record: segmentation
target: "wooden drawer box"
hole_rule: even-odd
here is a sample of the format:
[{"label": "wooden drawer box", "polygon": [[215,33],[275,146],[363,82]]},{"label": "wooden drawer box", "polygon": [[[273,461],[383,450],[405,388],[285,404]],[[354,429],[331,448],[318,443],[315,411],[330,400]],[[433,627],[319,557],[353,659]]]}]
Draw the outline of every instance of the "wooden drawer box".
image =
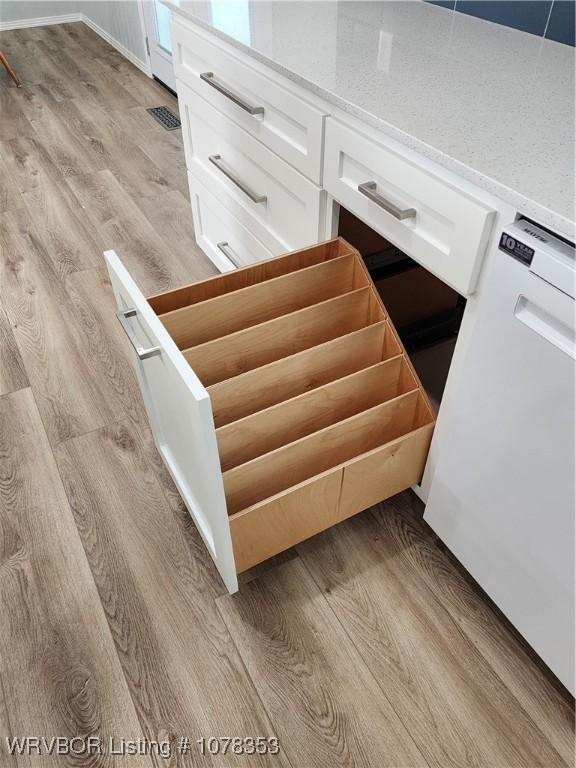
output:
[{"label": "wooden drawer box", "polygon": [[487,241],[496,212],[483,201],[446,180],[421,160],[414,162],[379,141],[332,118],[327,118],[324,163],[324,187],[337,201],[405,253],[464,296],[474,292]]},{"label": "wooden drawer box", "polygon": [[433,413],[357,251],[340,238],[145,299],[113,251],[105,253],[118,307],[118,316],[132,344],[137,372],[155,441],[230,592],[237,590],[237,574],[383,499],[420,481],[434,424]]},{"label": "wooden drawer box", "polygon": [[204,33],[176,17],[172,23],[173,57],[175,72],[179,82],[185,84],[274,152],[318,184],[321,172],[323,113],[297,94],[294,85],[282,82],[280,77],[264,74],[251,66],[237,50],[231,51],[223,42],[207,38]]}]

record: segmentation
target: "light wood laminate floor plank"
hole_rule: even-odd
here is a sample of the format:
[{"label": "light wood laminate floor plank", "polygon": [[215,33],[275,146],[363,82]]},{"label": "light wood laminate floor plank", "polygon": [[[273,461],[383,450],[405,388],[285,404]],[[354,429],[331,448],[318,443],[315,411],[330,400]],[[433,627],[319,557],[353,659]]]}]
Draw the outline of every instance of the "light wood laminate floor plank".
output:
[{"label": "light wood laminate floor plank", "polygon": [[68,183],[84,207],[88,218],[99,232],[101,238],[107,242],[107,247],[116,251],[145,294],[166,290],[194,280],[195,265],[192,258],[190,264],[184,264],[173,255],[169,244],[163,240],[135,201],[126,191],[113,173],[107,170],[96,173],[68,179]]},{"label": "light wood laminate floor plank", "polygon": [[51,443],[56,444],[61,441],[111,422],[115,419],[114,403],[107,400],[94,379],[88,363],[88,347],[79,328],[76,313],[64,285],[60,280],[40,235],[24,210],[0,214],[0,247],[4,251],[0,265],[0,298],[10,322]]},{"label": "light wood laminate floor plank", "polygon": [[[5,87],[2,83],[0,90],[0,114],[2,118],[0,121],[0,141],[7,140],[24,135],[32,135],[34,131],[31,124],[26,118],[16,94],[17,89],[9,87]],[[2,69],[4,73],[4,67]]]},{"label": "light wood laminate floor plank", "polygon": [[11,749],[8,740],[13,738],[10,725],[8,710],[5,698],[3,684],[0,677],[0,765],[10,768],[16,768],[16,758]]},{"label": "light wood laminate floor plank", "polygon": [[5,161],[1,149],[1,141],[0,144],[0,213],[22,207],[25,204],[23,200],[14,178]]},{"label": "light wood laminate floor plank", "polygon": [[[101,755],[91,755],[90,766],[129,766],[131,757],[117,758],[108,752],[109,737],[138,739],[142,733],[95,585],[31,390],[24,389],[0,398],[0,613],[0,671],[12,736],[41,735],[82,736],[99,736],[106,747]],[[23,754],[17,758],[17,765],[32,767],[78,765],[77,759],[70,756]],[[147,757],[141,765],[151,765]]]},{"label": "light wood laminate floor plank", "polygon": [[574,701],[541,662],[473,580],[442,545],[434,533],[422,520],[423,505],[413,494],[403,493],[384,504],[378,505],[371,511],[382,527],[382,534],[396,557],[402,561],[402,568],[407,567],[413,578],[424,581],[486,662],[486,669],[497,674],[542,733],[546,735],[556,751],[561,754],[567,765],[571,765],[574,758]]},{"label": "light wood laminate floor plank", "polygon": [[[63,443],[55,453],[76,521],[139,715],[148,736],[154,739],[165,733],[190,735],[195,751],[181,765],[202,762],[194,740],[202,736],[270,734],[274,731],[215,605],[217,574],[204,555],[196,557],[202,541],[172,512],[150,467],[143,444],[134,430],[120,423]],[[250,765],[288,765],[282,757],[252,757]],[[226,764],[243,765],[244,756],[229,759]]]},{"label": "light wood laminate floor plank", "polygon": [[278,729],[278,735],[293,764],[310,768],[318,766],[423,766],[427,763],[376,682],[369,669],[330,608],[323,595],[300,560],[290,560],[257,580],[244,584],[240,594],[218,598],[218,606],[262,699]]},{"label": "light wood laminate floor plank", "polygon": [[[68,125],[78,125],[82,134],[82,142],[87,151],[97,150],[100,164],[112,172],[131,196],[152,196],[170,190],[168,179],[134,141],[131,135],[116,122],[110,112],[92,99],[68,101],[59,112]],[[151,116],[145,115],[151,121]]]},{"label": "light wood laminate floor plank", "polygon": [[396,540],[383,534],[380,525],[369,514],[350,520],[298,546],[297,550],[366,663],[371,669],[392,706],[403,722],[410,723],[410,732],[430,765],[439,768],[458,768],[463,765],[480,768],[486,765],[527,766],[564,766],[563,761],[501,680],[429,589],[425,578],[398,554]]},{"label": "light wood laminate floor plank", "polygon": [[[29,386],[27,374],[8,319],[1,305],[0,307],[0,396]],[[2,249],[0,247],[0,261],[3,257]]]}]

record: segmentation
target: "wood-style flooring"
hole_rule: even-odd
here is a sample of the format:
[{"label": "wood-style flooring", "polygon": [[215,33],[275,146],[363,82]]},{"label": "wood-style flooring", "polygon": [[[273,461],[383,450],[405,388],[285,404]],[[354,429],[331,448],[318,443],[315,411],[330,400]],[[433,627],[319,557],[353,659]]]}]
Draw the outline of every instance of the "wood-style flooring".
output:
[{"label": "wood-style flooring", "polygon": [[[153,445],[103,263],[102,250],[115,248],[146,294],[212,275],[215,270],[195,245],[180,134],[163,130],[144,109],[177,102],[81,23],[0,33],[0,45],[23,81],[17,90],[2,69],[0,79],[0,766],[240,766],[408,768],[549,768],[573,765],[574,735],[571,699],[422,522],[421,502],[407,492],[338,526],[244,576],[240,594],[228,596]],[[103,753],[90,756],[9,755],[5,736],[101,736]],[[197,738],[278,736],[279,755],[201,756]],[[108,739],[178,740],[190,738],[190,750],[167,759],[157,755],[111,755]]]}]

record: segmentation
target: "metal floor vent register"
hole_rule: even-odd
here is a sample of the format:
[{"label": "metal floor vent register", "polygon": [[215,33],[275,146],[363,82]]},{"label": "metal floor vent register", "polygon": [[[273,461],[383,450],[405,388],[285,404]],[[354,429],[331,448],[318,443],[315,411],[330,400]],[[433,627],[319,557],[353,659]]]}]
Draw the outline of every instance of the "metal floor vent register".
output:
[{"label": "metal floor vent register", "polygon": [[181,128],[181,122],[179,116],[166,106],[157,106],[159,107],[148,108],[146,111],[150,113],[166,130],[175,130]]}]

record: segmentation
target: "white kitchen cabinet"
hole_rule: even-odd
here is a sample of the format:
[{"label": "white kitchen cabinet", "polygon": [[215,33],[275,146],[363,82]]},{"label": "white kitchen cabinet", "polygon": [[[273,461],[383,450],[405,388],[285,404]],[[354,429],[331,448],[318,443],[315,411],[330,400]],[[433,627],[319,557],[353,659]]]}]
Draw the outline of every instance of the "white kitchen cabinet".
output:
[{"label": "white kitchen cabinet", "polygon": [[326,122],[324,166],[324,187],[335,199],[419,263],[462,294],[471,294],[474,290],[495,214],[493,207],[442,177],[438,171],[422,161],[417,163],[395,150],[387,143],[329,117]]},{"label": "white kitchen cabinet", "polygon": [[118,316],[132,345],[135,366],[156,444],[229,591],[236,591],[238,573],[420,481],[435,421],[433,412],[359,255],[345,241],[337,239],[145,299],[114,252],[105,253],[118,308]]},{"label": "white kitchen cabinet", "polygon": [[212,192],[232,214],[250,229],[268,232],[273,243],[280,243],[285,251],[305,246],[320,239],[322,190],[273,153],[262,144],[186,86],[180,85],[179,90],[179,104],[182,117],[187,166],[190,174]]},{"label": "white kitchen cabinet", "polygon": [[286,250],[279,244],[273,253],[259,241],[253,231],[249,230],[227,211],[217,198],[205,188],[201,184],[193,175],[189,173],[189,185],[195,228],[195,235],[198,244],[220,270],[225,271],[247,265],[255,261],[267,259]]},{"label": "white kitchen cabinet", "polygon": [[224,44],[182,20],[175,17],[172,28],[175,72],[179,82],[186,85],[230,118],[233,122],[316,183],[320,183],[322,149],[323,111],[297,93],[295,86],[288,87],[274,74],[252,66],[240,52],[230,50]]},{"label": "white kitchen cabinet", "polygon": [[[493,318],[491,296],[498,296],[499,282],[487,282],[485,262],[497,218],[513,221],[520,214],[559,222],[566,236],[566,221],[541,201],[549,202],[538,173],[516,173],[522,164],[506,156],[505,173],[489,176],[475,160],[490,153],[491,132],[484,131],[472,144],[468,135],[445,126],[452,141],[446,152],[426,141],[427,131],[405,129],[414,122],[411,90],[396,89],[395,114],[405,114],[405,122],[388,115],[387,95],[377,89],[385,68],[386,84],[405,83],[406,68],[387,66],[385,45],[371,70],[370,57],[347,57],[346,34],[323,37],[337,54],[335,63],[325,58],[326,48],[284,67],[281,42],[288,36],[279,25],[269,30],[266,18],[259,17],[258,38],[240,43],[212,33],[205,22],[174,6],[173,39],[184,136],[198,243],[221,270],[230,270],[233,261],[223,256],[217,243],[234,243],[239,262],[264,258],[338,234],[338,206],[343,207],[468,300],[429,451],[432,420],[425,394],[413,398],[413,371],[398,345],[397,335],[382,319],[376,322],[368,305],[363,327],[340,326],[363,317],[362,290],[311,296],[306,293],[309,277],[323,275],[324,290],[334,282],[322,270],[340,266],[300,265],[307,281],[285,274],[284,288],[294,279],[309,306],[283,308],[278,316],[248,315],[246,328],[221,327],[214,298],[192,301],[195,289],[183,289],[180,307],[164,306],[162,297],[150,299],[148,323],[163,330],[201,304],[213,307],[207,337],[190,339],[186,327],[170,327],[168,354],[178,356],[180,375],[193,376],[199,395],[209,400],[210,419],[198,421],[198,434],[216,431],[216,453],[211,449],[197,464],[210,475],[210,491],[198,509],[185,481],[195,475],[186,462],[194,450],[183,453],[184,483],[179,486],[200,528],[216,514],[212,552],[230,590],[235,587],[236,572],[410,484],[426,502],[426,518],[566,685],[573,681],[566,576],[571,518],[509,511],[522,475],[512,478],[505,459],[521,446],[532,481],[549,453],[554,439],[533,445],[529,411],[520,430],[502,440],[494,384],[503,391],[523,361],[512,344],[501,350],[506,376],[491,380],[474,346],[480,335],[504,343]],[[318,335],[312,347],[298,350],[290,345],[313,337],[299,324],[281,357],[270,362],[260,357],[261,338],[255,328],[267,328],[262,354],[278,354],[288,336],[285,317],[313,318]],[[383,436],[392,422],[390,403],[410,403],[413,429],[396,440]],[[546,484],[555,478],[567,488],[565,463],[550,471],[546,483],[537,484],[536,507],[554,490]],[[359,387],[364,412],[344,417],[348,386]],[[548,401],[533,423],[548,419],[553,411],[555,429],[565,437],[557,405]],[[282,259],[253,266],[266,279],[266,294],[279,274],[264,264],[282,264]],[[313,432],[302,433],[299,404],[315,412]],[[277,306],[278,294],[250,300],[257,313]],[[502,473],[482,474],[486,459],[492,452],[501,457]],[[532,326],[516,330],[517,336],[543,323],[520,303],[516,309]],[[335,438],[338,468],[321,464]],[[322,337],[332,327],[322,305],[334,313],[335,338]],[[511,394],[505,420],[524,400]],[[227,281],[247,273],[242,268],[223,277]],[[510,322],[514,310],[508,306],[500,322]],[[239,283],[231,294],[257,289]],[[357,79],[356,68],[366,67],[366,78]],[[415,485],[428,455],[422,485]],[[524,178],[527,186],[500,182]],[[359,82],[358,97],[346,85]],[[544,607],[538,615],[532,609],[533,600]],[[558,382],[554,394],[566,394]]]}]

